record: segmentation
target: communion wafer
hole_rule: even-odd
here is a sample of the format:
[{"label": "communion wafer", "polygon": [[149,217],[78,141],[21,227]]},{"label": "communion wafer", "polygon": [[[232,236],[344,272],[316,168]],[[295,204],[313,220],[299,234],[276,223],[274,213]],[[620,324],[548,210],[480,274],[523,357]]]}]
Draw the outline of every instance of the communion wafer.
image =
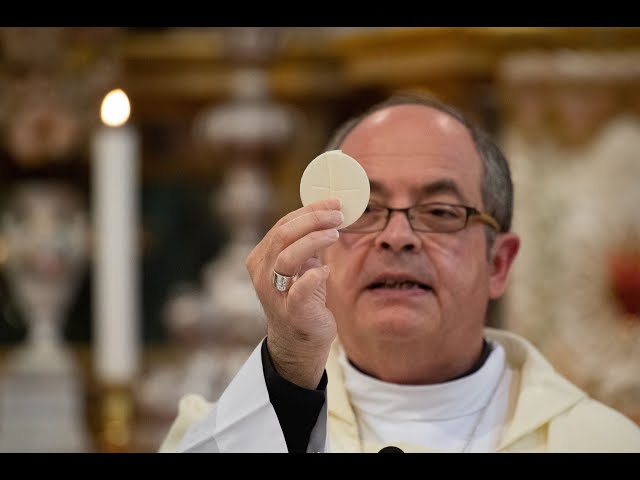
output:
[{"label": "communion wafer", "polygon": [[333,150],[322,153],[311,161],[303,173],[300,183],[300,198],[304,206],[321,199],[334,198],[340,198],[342,203],[341,210],[344,216],[344,220],[338,229],[345,228],[357,220],[363,213],[369,201],[370,189],[369,179],[364,169],[355,159],[339,150]]}]

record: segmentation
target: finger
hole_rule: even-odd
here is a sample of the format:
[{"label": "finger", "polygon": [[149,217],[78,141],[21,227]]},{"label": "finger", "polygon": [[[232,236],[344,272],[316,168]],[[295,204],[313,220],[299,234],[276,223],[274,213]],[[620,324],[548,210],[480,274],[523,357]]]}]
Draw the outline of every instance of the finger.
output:
[{"label": "finger", "polygon": [[274,264],[274,270],[283,275],[293,275],[300,272],[301,266],[311,258],[315,256],[316,252],[323,249],[332,244],[339,238],[339,233],[336,228],[311,232],[291,244],[283,250],[278,255]]},{"label": "finger", "polygon": [[[334,198],[314,202],[291,213],[280,219],[265,235],[247,257],[245,265],[255,286],[262,284],[266,272],[273,270],[275,261],[282,250],[301,237],[315,230],[323,230],[338,226],[343,221],[339,219],[342,213],[335,209],[340,207],[341,203],[340,199]],[[340,213],[340,215],[330,218],[331,212]],[[289,275],[287,271],[278,273]]]},{"label": "finger", "polygon": [[[340,199],[329,199],[315,202],[288,214],[277,222],[263,237],[253,251],[248,263],[252,264],[256,261],[264,261],[271,263],[280,251],[304,235],[314,230],[320,230],[338,226],[339,217],[336,209],[341,203]],[[264,258],[271,253],[272,258]],[[332,218],[330,212],[336,212]]]},{"label": "finger", "polygon": [[[326,291],[326,281],[329,275],[330,270],[327,265],[323,265],[307,270],[304,276],[299,278],[291,287],[288,292],[287,298],[287,302],[290,308],[298,304],[303,307],[307,305],[310,298],[314,295],[318,295],[324,297]],[[324,298],[322,298],[322,302],[324,303]]]},{"label": "finger", "polygon": [[328,210],[340,210],[342,204],[340,198],[330,198],[316,201],[289,213],[280,219],[272,228],[272,230],[298,217],[315,211]]},{"label": "finger", "polygon": [[345,216],[339,210],[331,209],[315,209],[304,213],[297,215],[275,227],[270,232],[268,238],[270,239],[271,245],[278,252],[285,248],[302,237],[314,231],[322,230],[339,226],[342,222]]},{"label": "finger", "polygon": [[313,268],[320,267],[323,265],[319,258],[315,255],[314,255],[303,262],[298,272],[298,275],[301,276],[307,271]]}]

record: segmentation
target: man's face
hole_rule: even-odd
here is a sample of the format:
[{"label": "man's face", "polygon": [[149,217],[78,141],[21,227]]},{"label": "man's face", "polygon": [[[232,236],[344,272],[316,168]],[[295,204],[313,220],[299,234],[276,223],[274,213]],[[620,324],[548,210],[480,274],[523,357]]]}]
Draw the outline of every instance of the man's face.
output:
[{"label": "man's face", "polygon": [[[422,233],[413,231],[405,215],[394,211],[384,231],[365,234],[342,233],[338,242],[326,250],[323,257],[331,269],[328,284],[328,305],[336,318],[340,340],[353,360],[366,357],[372,345],[403,345],[408,348],[417,344],[432,345],[435,339],[443,348],[460,348],[462,341],[481,336],[488,299],[496,295],[489,285],[491,270],[487,257],[485,226],[479,222],[470,222],[467,228],[455,233]],[[473,206],[483,211],[481,192],[482,164],[468,131],[452,117],[425,106],[394,106],[372,115],[352,131],[340,148],[359,162],[368,174],[371,184],[370,202],[393,208],[404,208],[427,202],[443,202]]]}]

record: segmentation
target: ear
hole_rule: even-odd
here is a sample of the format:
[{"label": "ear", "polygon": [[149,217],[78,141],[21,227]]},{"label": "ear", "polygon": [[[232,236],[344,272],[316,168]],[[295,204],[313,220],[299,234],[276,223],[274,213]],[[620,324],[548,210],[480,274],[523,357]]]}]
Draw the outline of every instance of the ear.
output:
[{"label": "ear", "polygon": [[512,265],[520,246],[520,239],[518,235],[514,233],[508,232],[502,234],[498,234],[491,249],[489,288],[489,295],[491,299],[496,299],[502,296],[506,288],[508,275]]}]

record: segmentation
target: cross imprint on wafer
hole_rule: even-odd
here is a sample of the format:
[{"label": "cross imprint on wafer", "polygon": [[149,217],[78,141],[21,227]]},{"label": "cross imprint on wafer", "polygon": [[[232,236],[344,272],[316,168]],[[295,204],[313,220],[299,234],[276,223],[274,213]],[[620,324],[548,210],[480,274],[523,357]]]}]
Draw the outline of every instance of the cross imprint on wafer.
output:
[{"label": "cross imprint on wafer", "polygon": [[339,159],[333,158],[334,159],[329,158],[327,162],[329,173],[329,185],[328,187],[317,185],[312,185],[311,188],[318,190],[328,190],[331,197],[337,196],[337,192],[357,192],[361,189],[334,189],[333,184],[334,186],[333,177],[333,170],[332,166],[335,161],[340,161]]},{"label": "cross imprint on wafer", "polygon": [[342,201],[341,210],[344,216],[344,220],[338,229],[346,227],[359,218],[366,208],[369,200],[370,188],[368,177],[361,165],[353,158],[339,150],[332,150],[318,156],[307,165],[300,182],[300,195],[303,205],[307,205],[317,200],[337,197]]}]

